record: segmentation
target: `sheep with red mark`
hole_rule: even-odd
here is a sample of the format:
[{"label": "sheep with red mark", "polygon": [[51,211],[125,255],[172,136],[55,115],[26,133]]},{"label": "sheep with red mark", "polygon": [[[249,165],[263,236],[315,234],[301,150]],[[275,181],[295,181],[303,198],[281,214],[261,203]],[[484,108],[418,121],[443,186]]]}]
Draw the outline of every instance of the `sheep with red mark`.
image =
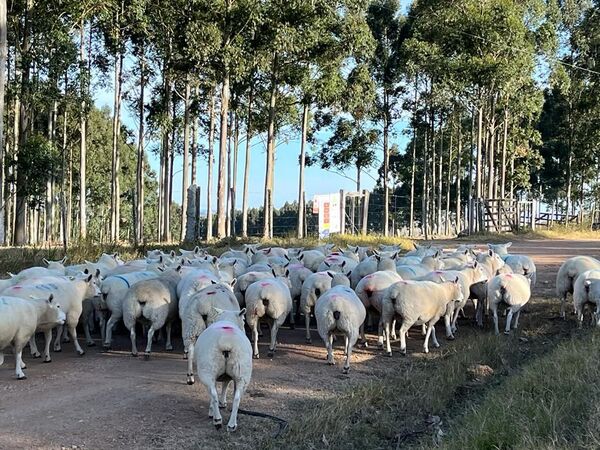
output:
[{"label": "sheep with red mark", "polygon": [[[517,330],[521,309],[528,302],[531,296],[530,280],[521,274],[499,274],[488,281],[488,297],[490,308],[492,311],[494,323],[495,335],[499,334],[498,317],[498,306],[502,303],[506,305],[508,311],[504,333],[509,335],[512,323],[512,328]],[[514,315],[514,323],[512,321]]]},{"label": "sheep with red mark", "polygon": [[573,293],[573,297],[575,312],[576,313],[579,327],[583,326],[584,314],[584,309],[586,306],[595,307],[595,312],[591,314],[595,319],[596,326],[600,326],[600,270],[589,270],[579,275],[574,284]]}]

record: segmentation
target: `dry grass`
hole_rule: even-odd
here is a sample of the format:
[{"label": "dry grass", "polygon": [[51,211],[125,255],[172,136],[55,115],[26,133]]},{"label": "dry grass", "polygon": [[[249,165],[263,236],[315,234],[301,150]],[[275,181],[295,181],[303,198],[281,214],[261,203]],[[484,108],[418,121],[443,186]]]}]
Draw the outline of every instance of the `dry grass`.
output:
[{"label": "dry grass", "polygon": [[[378,381],[351,385],[335,398],[319,401],[307,401],[303,409],[307,413],[292,420],[288,435],[278,440],[265,439],[260,446],[266,448],[330,448],[335,449],[396,448],[408,446],[431,447],[434,436],[440,429],[454,437],[469,420],[460,425],[455,420],[485,401],[491,393],[521,373],[522,368],[555,349],[561,340],[573,332],[573,323],[547,319],[549,309],[555,306],[540,298],[528,306],[529,312],[523,316],[522,331],[510,336],[494,336],[489,329],[482,331],[469,326],[461,327],[457,340],[426,356],[418,350],[406,357],[399,371],[387,373]],[[494,370],[494,375],[484,380],[473,380],[468,368],[475,364],[486,364]],[[428,423],[428,418],[438,416],[442,422],[440,427]],[[478,445],[465,444],[460,448],[479,448]],[[393,358],[404,358],[395,352]],[[542,390],[533,393],[544,395]],[[420,337],[416,344],[421,345]]]}]

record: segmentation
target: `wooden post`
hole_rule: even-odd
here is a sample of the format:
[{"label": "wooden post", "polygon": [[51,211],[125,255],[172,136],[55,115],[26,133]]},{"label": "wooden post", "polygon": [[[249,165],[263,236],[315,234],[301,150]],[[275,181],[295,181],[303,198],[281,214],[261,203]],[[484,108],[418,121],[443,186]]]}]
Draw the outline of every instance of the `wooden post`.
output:
[{"label": "wooden post", "polygon": [[196,198],[195,213],[196,215],[194,235],[196,241],[200,241],[201,240],[200,235],[200,219],[201,197],[201,187],[197,185]]},{"label": "wooden post", "polygon": [[339,204],[340,210],[340,234],[345,234],[345,195],[344,190],[339,190],[340,196],[340,206]]},{"label": "wooden post", "polygon": [[370,194],[368,190],[363,190],[363,209],[362,214],[363,212],[362,221],[362,234],[365,235],[367,234],[368,226],[368,214],[369,200],[369,196]]},{"label": "wooden post", "polygon": [[536,227],[536,200],[532,200],[531,205],[531,230],[534,231],[535,231]]}]

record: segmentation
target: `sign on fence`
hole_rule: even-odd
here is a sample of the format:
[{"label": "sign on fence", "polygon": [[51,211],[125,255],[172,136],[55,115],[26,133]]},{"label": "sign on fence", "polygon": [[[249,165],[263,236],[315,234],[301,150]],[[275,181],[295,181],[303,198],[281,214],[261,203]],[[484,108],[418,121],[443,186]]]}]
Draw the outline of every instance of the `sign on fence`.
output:
[{"label": "sign on fence", "polygon": [[318,212],[319,216],[319,238],[325,238],[334,233],[338,233],[341,231],[340,212],[340,193],[333,193],[331,194],[315,195],[313,202],[313,212]]}]

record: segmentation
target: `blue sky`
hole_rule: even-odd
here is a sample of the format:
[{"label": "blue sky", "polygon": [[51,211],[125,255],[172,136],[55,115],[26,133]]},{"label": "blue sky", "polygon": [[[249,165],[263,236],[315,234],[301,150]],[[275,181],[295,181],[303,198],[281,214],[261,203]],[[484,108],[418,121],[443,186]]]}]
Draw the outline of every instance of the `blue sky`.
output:
[{"label": "blue sky", "polygon": [[[279,142],[277,147],[275,171],[275,206],[280,208],[286,201],[292,202],[298,198],[298,157],[300,146],[300,134],[285,142]],[[305,173],[305,188],[307,202],[315,195],[336,192],[341,189],[353,191],[357,188],[354,181],[356,174],[352,168],[344,172],[344,176],[314,167],[308,167]],[[249,185],[249,207],[262,206],[265,171],[265,136],[252,139],[251,167]],[[181,203],[182,169],[182,156],[176,156],[174,168],[173,198],[176,203]],[[240,145],[237,180],[238,192],[235,206],[241,209],[242,199],[243,174],[245,159],[245,140]],[[96,90],[95,103],[97,107],[107,107],[112,110],[113,94],[111,85],[107,88]],[[199,157],[197,169],[198,182],[202,188],[202,210],[206,205],[205,195],[208,163]],[[374,167],[361,175],[361,188],[370,190],[374,187],[378,169]],[[123,106],[121,121],[130,129],[137,130],[136,113]],[[401,121],[396,126],[397,136],[391,140],[391,144],[397,143],[402,152],[408,139],[400,131],[406,122]],[[155,155],[149,154],[149,160],[152,168],[158,172],[159,168],[159,160]],[[216,164],[214,168],[213,198],[216,198],[216,177],[217,169]],[[218,154],[218,140],[215,144],[215,162]],[[206,145],[204,136],[200,136],[200,142]],[[382,149],[378,154],[378,158],[382,160]]]}]

